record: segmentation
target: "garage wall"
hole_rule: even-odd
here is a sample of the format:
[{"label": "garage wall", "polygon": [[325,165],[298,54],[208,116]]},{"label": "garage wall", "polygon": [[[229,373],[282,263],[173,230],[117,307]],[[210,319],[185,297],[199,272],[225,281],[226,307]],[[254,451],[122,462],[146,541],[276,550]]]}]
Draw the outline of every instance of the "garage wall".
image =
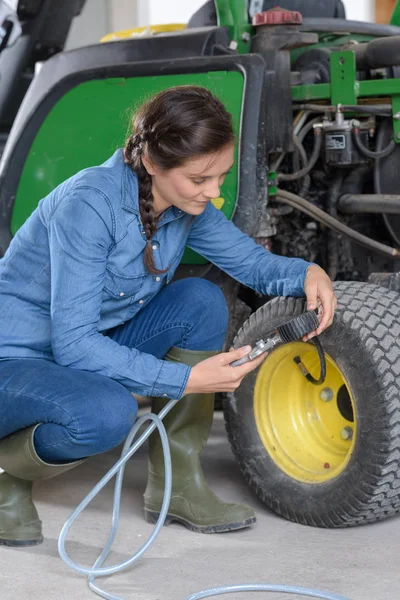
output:
[{"label": "garage wall", "polygon": [[374,21],[375,15],[375,5],[374,0],[343,0],[346,10],[346,15],[347,19],[351,20],[368,21]]},{"label": "garage wall", "polygon": [[[81,15],[74,20],[67,40],[66,49],[68,50],[73,48],[98,42],[102,36],[110,32],[130,28],[136,27],[138,22],[139,4],[140,0],[87,0]],[[148,2],[143,2],[145,8]]]}]

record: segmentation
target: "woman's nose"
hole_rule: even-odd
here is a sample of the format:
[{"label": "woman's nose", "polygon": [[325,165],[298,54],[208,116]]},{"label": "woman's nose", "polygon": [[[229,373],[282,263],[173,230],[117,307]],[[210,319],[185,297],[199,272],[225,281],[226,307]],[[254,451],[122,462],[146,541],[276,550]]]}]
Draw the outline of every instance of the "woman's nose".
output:
[{"label": "woman's nose", "polygon": [[219,197],[220,193],[220,186],[219,188],[218,182],[210,182],[207,188],[204,193],[207,198],[211,199]]}]

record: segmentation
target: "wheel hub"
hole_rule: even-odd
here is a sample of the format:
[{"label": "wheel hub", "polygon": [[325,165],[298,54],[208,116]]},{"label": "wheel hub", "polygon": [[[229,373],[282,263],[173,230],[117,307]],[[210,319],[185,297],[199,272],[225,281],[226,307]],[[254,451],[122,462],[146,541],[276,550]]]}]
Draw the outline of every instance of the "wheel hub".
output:
[{"label": "wheel hub", "polygon": [[339,367],[329,356],[325,354],[327,370],[326,379],[322,385],[312,385],[302,374],[293,359],[298,355],[311,374],[318,378],[320,366],[316,347],[299,341],[276,348],[262,364],[258,374],[254,391],[254,409],[256,424],[261,441],[271,458],[284,473],[300,482],[318,484],[336,478],[345,468],[351,456],[356,438],[356,424],[355,409],[350,389]]}]

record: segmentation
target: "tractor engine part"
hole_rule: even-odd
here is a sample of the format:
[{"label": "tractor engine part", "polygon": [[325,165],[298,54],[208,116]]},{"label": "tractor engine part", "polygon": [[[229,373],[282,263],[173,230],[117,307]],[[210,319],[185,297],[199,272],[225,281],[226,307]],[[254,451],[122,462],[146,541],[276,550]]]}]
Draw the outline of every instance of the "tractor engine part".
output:
[{"label": "tractor engine part", "polygon": [[[383,104],[375,104],[366,104],[348,105],[340,104],[340,112],[351,112],[366,115],[370,115],[392,117],[392,105],[387,103]],[[322,104],[303,103],[299,104],[294,104],[294,110],[303,110],[313,112],[319,112],[328,114],[337,112],[338,106]]]},{"label": "tractor engine part", "polygon": [[[374,192],[379,195],[395,194],[398,192],[400,183],[399,177],[398,160],[399,162],[400,145],[390,155],[378,158],[374,161]],[[393,133],[392,121],[384,120],[378,129],[377,134],[376,150],[380,153],[390,143]],[[396,215],[391,216],[390,220],[384,212],[382,215],[385,226],[395,244],[400,246],[400,217]]]},{"label": "tractor engine part", "polygon": [[355,55],[357,69],[365,71],[400,65],[400,35],[385,38],[378,38],[367,43],[353,44],[346,44],[343,49],[350,49]]},{"label": "tractor engine part", "polygon": [[381,213],[400,214],[400,195],[368,194],[346,194],[341,196],[338,202],[338,209],[345,214]]},{"label": "tractor engine part", "polygon": [[330,82],[330,60],[331,50],[328,48],[313,48],[300,55],[300,56],[294,63],[292,67],[293,71],[300,74],[300,85],[310,85]]},{"label": "tractor engine part", "polygon": [[[283,181],[294,181],[302,178],[309,173],[316,163],[320,155],[322,145],[321,126],[319,125],[314,125],[314,138],[315,138],[313,151],[309,161],[302,169],[294,173],[288,174],[279,173],[278,180]],[[302,148],[300,140],[298,140],[297,144],[300,144],[300,151],[302,151]],[[296,138],[295,139],[295,146],[296,144]]]},{"label": "tractor engine part", "polygon": [[366,147],[362,139],[360,132],[360,125],[359,121],[353,120],[352,123],[353,128],[352,130],[355,143],[359,151],[365,156],[369,158],[383,158],[389,155],[393,152],[397,145],[393,138],[389,142],[383,149],[376,151],[372,151]]},{"label": "tractor engine part", "polygon": [[277,195],[275,200],[293,207],[332,229],[333,230],[346,235],[359,244],[386,256],[392,257],[396,257],[400,255],[399,249],[388,246],[370,238],[349,227],[312,204],[312,203],[301,197],[285,190],[278,189]]},{"label": "tractor engine part", "polygon": [[301,13],[278,8],[256,14],[253,18],[253,24],[256,28],[256,35],[252,38],[251,52],[262,56],[266,65],[265,72],[265,88],[268,92],[268,106],[265,114],[267,135],[266,140],[266,153],[292,151],[292,105],[290,95],[286,93],[291,86],[291,65],[290,50],[318,42],[318,35],[313,33],[301,33],[299,28],[302,21]]},{"label": "tractor engine part", "polygon": [[345,119],[341,110],[337,110],[334,121],[323,120],[322,126],[325,134],[325,140],[324,151],[326,164],[335,167],[346,167],[368,163],[368,157],[361,150],[361,142],[363,148],[367,149],[368,139],[368,132],[371,127],[369,121],[361,123],[357,120],[357,135],[360,142],[360,147],[353,137],[353,130],[354,124],[353,120]]}]

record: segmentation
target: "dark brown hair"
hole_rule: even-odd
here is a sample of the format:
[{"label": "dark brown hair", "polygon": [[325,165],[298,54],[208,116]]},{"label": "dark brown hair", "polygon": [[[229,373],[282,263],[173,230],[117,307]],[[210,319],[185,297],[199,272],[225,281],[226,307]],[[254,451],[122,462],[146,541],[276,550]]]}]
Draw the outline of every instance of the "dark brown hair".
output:
[{"label": "dark brown hair", "polygon": [[157,229],[157,219],[153,208],[152,179],[144,167],[142,160],[143,154],[160,169],[167,170],[182,166],[186,160],[202,155],[216,153],[234,141],[234,136],[231,116],[220,101],[205,88],[188,85],[173,87],[160,92],[144,104],[133,117],[133,132],[126,142],[124,152],[125,162],[133,168],[137,175],[139,183],[139,204],[140,214],[147,240],[144,256],[144,263],[147,270],[152,273],[162,273],[155,267],[151,241]]}]

